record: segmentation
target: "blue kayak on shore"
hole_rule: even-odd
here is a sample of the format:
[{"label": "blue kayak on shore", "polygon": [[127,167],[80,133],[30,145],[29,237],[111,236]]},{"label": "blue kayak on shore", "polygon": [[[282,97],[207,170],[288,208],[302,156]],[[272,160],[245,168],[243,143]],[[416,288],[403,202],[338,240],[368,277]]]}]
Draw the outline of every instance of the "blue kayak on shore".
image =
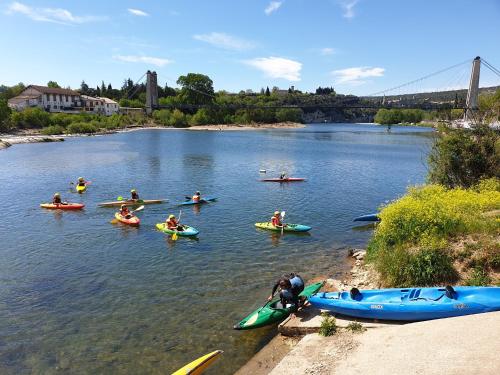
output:
[{"label": "blue kayak on shore", "polygon": [[500,287],[448,287],[395,289],[361,290],[354,288],[349,292],[341,292],[319,293],[309,298],[309,302],[315,307],[351,317],[386,320],[413,321],[427,320],[490,312],[500,310]]},{"label": "blue kayak on shore", "polygon": [[380,221],[378,214],[366,214],[368,215],[363,215],[355,218],[353,221]]},{"label": "blue kayak on shore", "polygon": [[206,203],[215,201],[218,198],[214,197],[203,197],[198,201],[188,200],[184,202],[180,203],[180,205],[193,205]]}]

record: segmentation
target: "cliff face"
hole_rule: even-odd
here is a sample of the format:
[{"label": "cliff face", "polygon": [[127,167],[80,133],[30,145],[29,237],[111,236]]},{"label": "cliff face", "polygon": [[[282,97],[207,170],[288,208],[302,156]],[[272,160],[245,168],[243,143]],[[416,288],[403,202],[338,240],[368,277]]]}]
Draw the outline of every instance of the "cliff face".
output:
[{"label": "cliff face", "polygon": [[312,112],[304,112],[303,117],[303,121],[306,123],[322,123],[326,122],[337,123],[356,123],[360,122],[365,123],[374,121],[375,111],[365,111],[348,109],[346,110],[337,109],[325,110],[319,110],[319,109]]}]

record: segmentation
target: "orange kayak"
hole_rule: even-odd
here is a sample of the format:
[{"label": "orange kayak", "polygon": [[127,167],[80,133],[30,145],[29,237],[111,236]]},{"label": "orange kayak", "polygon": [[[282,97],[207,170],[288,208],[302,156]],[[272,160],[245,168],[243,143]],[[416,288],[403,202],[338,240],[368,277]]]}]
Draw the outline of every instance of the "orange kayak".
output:
[{"label": "orange kayak", "polygon": [[119,212],[115,213],[115,218],[119,221],[125,224],[133,226],[139,226],[140,222],[140,220],[137,216],[133,216],[129,218],[123,217]]},{"label": "orange kayak", "polygon": [[53,209],[72,210],[76,210],[81,209],[85,206],[84,204],[76,203],[57,204],[49,203],[45,203],[40,205],[40,207],[48,209]]}]

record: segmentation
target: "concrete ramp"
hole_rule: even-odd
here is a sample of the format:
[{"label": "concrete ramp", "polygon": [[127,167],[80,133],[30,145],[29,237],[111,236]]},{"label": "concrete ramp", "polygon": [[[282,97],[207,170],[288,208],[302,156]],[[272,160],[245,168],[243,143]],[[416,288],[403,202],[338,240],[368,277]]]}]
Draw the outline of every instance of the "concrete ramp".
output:
[{"label": "concrete ramp", "polygon": [[365,333],[355,334],[343,330],[337,335],[325,338],[315,334],[306,335],[294,348],[270,373],[274,375],[312,374],[310,375],[348,375],[361,374],[365,375],[406,374],[466,375],[473,374],[487,375],[500,374],[500,312],[413,323],[397,326],[388,326],[369,329]]}]

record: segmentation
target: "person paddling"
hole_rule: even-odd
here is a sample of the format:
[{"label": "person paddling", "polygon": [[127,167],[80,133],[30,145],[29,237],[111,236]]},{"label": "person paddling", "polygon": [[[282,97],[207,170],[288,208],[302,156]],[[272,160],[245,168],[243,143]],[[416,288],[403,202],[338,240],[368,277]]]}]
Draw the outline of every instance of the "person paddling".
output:
[{"label": "person paddling", "polygon": [[79,177],[78,179],[77,186],[86,186],[87,183],[83,177]]},{"label": "person paddling", "polygon": [[124,204],[122,204],[120,208],[120,212],[119,212],[122,217],[129,219],[133,216],[126,205]]},{"label": "person paddling", "polygon": [[281,220],[281,215],[279,211],[275,211],[274,214],[271,219],[271,223],[274,227],[278,227],[279,228],[283,227],[283,224]]},{"label": "person paddling", "polygon": [[176,215],[170,214],[172,215],[169,215],[167,220],[166,221],[167,229],[175,231],[182,231],[184,230],[182,226],[180,225],[179,224],[175,216]]},{"label": "person paddling", "polygon": [[131,200],[137,200],[141,199],[139,197],[138,191],[137,193],[136,189],[133,189],[129,192],[131,192]]},{"label": "person paddling", "polygon": [[196,191],[194,195],[192,197],[192,201],[197,203],[200,202],[201,198],[201,196],[200,191]]},{"label": "person paddling", "polygon": [[60,193],[56,192],[53,197],[52,202],[54,204],[67,204],[63,202],[62,202],[61,198]]},{"label": "person paddling", "polygon": [[279,178],[280,180],[284,180],[288,178],[287,174],[283,171],[280,175]]}]

